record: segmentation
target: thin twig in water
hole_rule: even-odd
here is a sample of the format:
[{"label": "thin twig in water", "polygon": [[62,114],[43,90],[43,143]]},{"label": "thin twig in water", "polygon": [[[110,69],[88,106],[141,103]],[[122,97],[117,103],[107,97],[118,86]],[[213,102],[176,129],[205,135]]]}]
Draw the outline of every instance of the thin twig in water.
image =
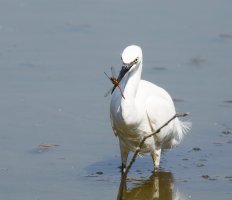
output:
[{"label": "thin twig in water", "polygon": [[177,113],[164,124],[154,132],[144,137],[141,141],[136,149],[136,152],[135,150],[134,154],[125,170],[122,172],[127,174],[132,165],[140,151],[146,139],[148,139],[148,138],[153,136],[161,131],[161,129],[168,125],[171,121],[177,117],[184,117],[188,115],[188,113]]},{"label": "thin twig in water", "polygon": [[122,173],[121,180],[118,193],[117,200],[122,200],[123,198],[123,194],[124,188],[126,184],[126,181],[127,175],[132,165],[135,161],[137,156],[141,150],[142,147],[144,143],[148,138],[153,136],[160,132],[162,128],[163,128],[168,125],[171,121],[177,117],[184,117],[188,115],[190,113],[177,113],[172,117],[165,123],[159,128],[154,132],[144,137],[140,142],[129,163],[125,169],[121,169],[123,170]]}]

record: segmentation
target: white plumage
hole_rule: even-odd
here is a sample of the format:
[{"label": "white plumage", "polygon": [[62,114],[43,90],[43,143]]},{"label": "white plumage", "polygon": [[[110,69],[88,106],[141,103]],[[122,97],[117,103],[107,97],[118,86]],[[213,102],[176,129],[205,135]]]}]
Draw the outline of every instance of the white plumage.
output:
[{"label": "white plumage", "polygon": [[[125,48],[121,57],[123,64],[122,68],[118,77],[118,80],[123,91],[125,98],[122,98],[120,91],[116,88],[114,88],[110,106],[110,114],[112,127],[114,132],[119,137],[122,165],[123,169],[126,165],[127,158],[130,151],[134,151],[143,137],[153,132],[167,121],[176,113],[173,101],[169,94],[163,89],[145,80],[141,80],[141,76],[143,63],[142,51],[139,46],[132,45]],[[150,153],[153,159],[155,169],[158,169],[160,161],[161,149],[167,148],[171,148],[179,144],[181,141],[185,132],[190,129],[190,124],[187,122],[182,122],[177,118],[172,121],[156,135],[146,140],[141,151],[143,153]]]}]

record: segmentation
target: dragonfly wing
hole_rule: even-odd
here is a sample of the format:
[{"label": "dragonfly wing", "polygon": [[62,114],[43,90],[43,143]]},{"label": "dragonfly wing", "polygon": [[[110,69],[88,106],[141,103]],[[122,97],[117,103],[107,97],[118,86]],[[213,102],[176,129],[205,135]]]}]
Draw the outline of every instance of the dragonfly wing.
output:
[{"label": "dragonfly wing", "polygon": [[[112,82],[114,84],[112,80],[112,79],[116,79],[116,74],[115,70],[113,66],[111,66],[111,71],[112,75],[110,78],[104,71],[105,74]],[[111,93],[112,94],[116,87],[116,85],[114,85],[109,91],[108,90],[104,96],[105,97],[106,97]]]},{"label": "dragonfly wing", "polygon": [[112,88],[111,88],[105,93],[104,97],[106,97],[112,92]]},{"label": "dragonfly wing", "polygon": [[116,72],[114,67],[112,65],[111,68],[112,77],[116,78]]}]

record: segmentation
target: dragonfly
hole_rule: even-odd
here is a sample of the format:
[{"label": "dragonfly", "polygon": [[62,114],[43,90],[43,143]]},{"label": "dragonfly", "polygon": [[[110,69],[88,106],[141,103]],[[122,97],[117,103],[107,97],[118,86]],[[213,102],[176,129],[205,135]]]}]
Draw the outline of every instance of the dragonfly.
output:
[{"label": "dragonfly", "polygon": [[125,97],[121,88],[120,85],[119,81],[117,80],[115,70],[113,66],[111,66],[111,71],[112,75],[111,77],[106,74],[106,72],[104,72],[105,74],[112,83],[114,85],[109,91],[108,90],[104,96],[105,97],[107,97],[111,92],[111,95],[114,91],[116,87],[117,88],[119,89],[121,94],[124,99],[125,99]]}]

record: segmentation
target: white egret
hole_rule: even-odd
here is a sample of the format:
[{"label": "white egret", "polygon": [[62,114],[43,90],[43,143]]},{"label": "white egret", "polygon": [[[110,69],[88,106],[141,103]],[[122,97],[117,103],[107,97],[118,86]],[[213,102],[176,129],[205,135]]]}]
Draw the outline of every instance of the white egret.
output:
[{"label": "white egret", "polygon": [[[169,94],[163,89],[152,83],[141,79],[143,63],[142,51],[140,47],[135,45],[132,45],[125,48],[121,55],[122,63],[123,64],[117,80],[120,84],[125,98],[123,98],[119,90],[114,88],[112,91],[112,97],[110,107],[110,113],[112,128],[116,136],[118,136],[119,140],[121,154],[122,170],[126,167],[127,158],[130,151],[134,151],[144,136],[153,132],[171,118],[176,113],[173,101]],[[180,143],[186,131],[190,130],[190,125],[188,122],[184,122],[177,118],[172,121],[157,134],[153,137],[148,138],[145,142],[141,150],[141,153],[150,153],[153,160],[155,171],[159,168],[161,152],[162,149],[168,149],[174,147]]]}]

